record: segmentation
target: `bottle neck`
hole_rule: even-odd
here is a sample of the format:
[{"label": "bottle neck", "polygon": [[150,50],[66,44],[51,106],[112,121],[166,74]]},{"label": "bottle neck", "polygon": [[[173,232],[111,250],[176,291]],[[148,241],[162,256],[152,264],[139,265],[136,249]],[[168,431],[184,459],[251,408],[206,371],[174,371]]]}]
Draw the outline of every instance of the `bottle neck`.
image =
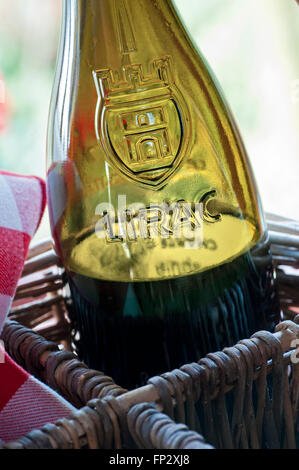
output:
[{"label": "bottle neck", "polygon": [[72,34],[76,33],[79,41],[78,49],[91,66],[118,68],[133,63],[140,63],[147,64],[153,60],[166,54],[171,55],[173,45],[177,38],[178,33],[184,35],[188,39],[171,0],[72,0],[74,1],[64,0],[64,31]]}]

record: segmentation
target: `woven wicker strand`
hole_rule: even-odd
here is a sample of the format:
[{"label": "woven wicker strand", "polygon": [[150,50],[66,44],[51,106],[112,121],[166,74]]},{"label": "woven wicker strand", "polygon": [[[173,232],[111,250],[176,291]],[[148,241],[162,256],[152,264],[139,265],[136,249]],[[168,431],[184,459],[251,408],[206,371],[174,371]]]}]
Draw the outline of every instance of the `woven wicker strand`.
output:
[{"label": "woven wicker strand", "polygon": [[127,417],[129,430],[135,442],[139,448],[152,449],[212,449],[213,447],[206,443],[203,437],[197,433],[191,430],[185,425],[176,424],[166,415],[158,411],[154,405],[149,403],[144,403],[133,406],[130,410]]},{"label": "woven wicker strand", "polygon": [[[69,352],[58,352],[57,346],[53,343],[45,341],[35,332],[14,322],[8,321],[5,325],[2,336],[8,353],[21,365],[30,364],[32,373],[39,379],[44,381],[58,391],[73,403],[81,406],[87,403],[92,398],[104,398],[107,387],[113,387],[108,391],[110,396],[115,389],[115,395],[119,395],[127,391],[114,384],[113,380],[100,372],[89,370],[86,365],[80,362],[75,355]],[[201,386],[205,385],[205,379],[199,379],[204,370],[201,366],[206,359],[199,362],[193,370],[193,375],[189,375],[191,365],[181,367],[180,383],[184,385],[176,388],[172,382],[177,380],[177,370],[164,374],[160,377],[153,378],[149,381],[152,385],[138,389],[147,393],[148,389],[152,390],[156,388],[156,382],[162,384],[159,388],[161,397],[167,414],[171,415],[172,396],[181,390],[185,401],[187,395],[193,402],[198,400],[198,390],[193,388],[200,380]],[[276,335],[283,344],[283,350],[288,351],[292,341],[296,339],[296,329],[294,330],[293,322],[284,322],[278,325]],[[212,363],[210,367],[210,373],[214,379],[213,383],[214,389],[209,392],[213,399],[217,394],[219,389],[220,381],[215,371],[217,366]],[[224,387],[226,393],[233,387],[241,371],[235,370],[231,361],[230,365],[231,371],[229,380]],[[190,389],[190,380],[193,387],[191,398],[186,389]],[[297,323],[299,318],[298,314],[294,319]],[[270,371],[272,365],[270,360],[268,367]],[[136,389],[130,392],[134,397]],[[211,373],[214,369],[214,374]]]},{"label": "woven wicker strand", "polygon": [[[93,400],[87,406],[76,412],[68,419],[63,419],[52,425],[46,425],[40,430],[34,430],[16,441],[4,445],[2,449],[81,449],[85,448],[94,449],[100,448],[105,449],[121,449],[121,434],[117,418],[114,420],[107,402],[100,400]],[[206,443],[202,436],[193,431],[190,431],[186,425],[175,424],[168,416],[159,412],[154,405],[146,403],[133,406],[127,415],[128,427],[134,448],[173,449],[213,449],[210,445]]]},{"label": "woven wicker strand", "polygon": [[[191,414],[195,415],[200,409],[198,420],[204,435],[208,442],[217,448],[296,448],[296,423],[298,419],[298,365],[291,361],[292,341],[299,338],[299,325],[290,321],[278,324],[278,331],[274,334],[267,332],[257,332],[251,339],[239,342],[235,347],[209,354],[198,363],[190,364],[151,380],[149,385],[114,397],[107,395],[105,399],[95,399],[73,414],[69,420],[61,420],[53,425],[49,425],[14,442],[6,444],[3,448],[118,448],[125,447],[182,449],[187,448],[212,448],[205,444],[198,430],[191,430],[188,426]],[[255,413],[253,402],[253,388],[256,381],[259,394]],[[273,400],[270,400],[266,377],[271,378]],[[234,396],[233,405],[226,401],[226,397],[232,391]],[[228,417],[228,406],[232,406],[232,424]],[[175,417],[175,421],[162,412],[166,410]],[[190,390],[195,406],[191,409]],[[292,366],[292,376],[286,371]],[[243,368],[245,373],[238,375]],[[260,402],[265,403],[262,410]],[[178,380],[184,385],[178,386]]]},{"label": "woven wicker strand", "polygon": [[15,320],[6,322],[2,333],[2,337],[8,354],[29,372],[39,379],[46,383],[52,388],[57,391],[75,406],[80,407],[84,405],[91,399],[95,397],[102,398],[107,395],[118,395],[127,391],[116,385],[111,377],[105,376],[102,372],[91,370],[76,357],[73,353],[66,351],[59,351],[58,347],[55,343],[47,341],[35,332],[19,324]]},{"label": "woven wicker strand", "polygon": [[[192,380],[201,385],[200,390],[194,396],[197,408],[201,407],[201,428],[196,430],[202,433],[211,444],[218,448],[259,448],[265,446],[269,448],[295,447],[296,422],[298,418],[298,365],[292,363],[289,351],[291,342],[298,337],[299,329],[297,325],[287,322],[279,325],[279,331],[274,335],[267,332],[258,332],[249,340],[240,341],[234,348],[228,348],[221,352],[209,354],[197,364],[182,366],[183,370],[191,375],[190,371],[193,367]],[[174,371],[149,381],[156,389],[158,395],[161,399],[163,410],[180,422],[188,422],[187,414],[182,414],[187,408],[182,407],[182,402],[187,402],[182,390],[170,378],[177,373]],[[229,422],[228,415],[229,402],[226,397],[232,390],[233,397],[232,423]],[[273,400],[269,399],[269,388],[265,379],[267,374],[271,380]],[[253,404],[254,388],[258,389],[258,402]],[[288,331],[288,340],[277,334]],[[282,443],[282,435],[287,429],[286,440]],[[292,374],[290,377],[287,370],[292,367]],[[290,396],[294,397],[292,405]],[[257,413],[253,410],[256,405]],[[289,329],[291,325],[293,335]],[[177,398],[180,392],[182,397]]]}]

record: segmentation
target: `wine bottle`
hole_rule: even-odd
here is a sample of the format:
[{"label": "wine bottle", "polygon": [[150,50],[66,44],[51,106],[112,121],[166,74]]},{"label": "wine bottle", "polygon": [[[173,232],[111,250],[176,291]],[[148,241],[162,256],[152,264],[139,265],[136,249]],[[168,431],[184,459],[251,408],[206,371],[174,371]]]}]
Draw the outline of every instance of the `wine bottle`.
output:
[{"label": "wine bottle", "polygon": [[271,330],[279,316],[272,261],[266,226],[258,192],[243,144],[229,108],[209,68],[190,38],[171,0],[65,0],[56,74],[49,117],[47,182],[50,219],[55,246],[67,273],[71,294],[70,314],[78,356],[91,367],[102,370],[121,385],[131,388],[144,384],[149,377],[197,360],[207,353],[233,344],[260,329]]}]

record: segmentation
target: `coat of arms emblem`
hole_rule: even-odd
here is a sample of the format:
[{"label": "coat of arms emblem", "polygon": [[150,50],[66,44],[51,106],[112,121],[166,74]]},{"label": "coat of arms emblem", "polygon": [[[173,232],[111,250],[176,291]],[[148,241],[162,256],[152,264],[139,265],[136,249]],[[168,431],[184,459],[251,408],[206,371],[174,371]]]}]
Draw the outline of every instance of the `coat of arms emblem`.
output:
[{"label": "coat of arms emblem", "polygon": [[130,65],[123,67],[121,74],[108,69],[94,71],[94,77],[99,98],[96,114],[96,133],[111,163],[129,178],[144,185],[158,188],[171,176],[178,167],[186,153],[189,132],[187,108],[184,100],[179,90],[175,87],[169,57],[154,60],[151,66],[151,73],[145,75],[142,65]]}]

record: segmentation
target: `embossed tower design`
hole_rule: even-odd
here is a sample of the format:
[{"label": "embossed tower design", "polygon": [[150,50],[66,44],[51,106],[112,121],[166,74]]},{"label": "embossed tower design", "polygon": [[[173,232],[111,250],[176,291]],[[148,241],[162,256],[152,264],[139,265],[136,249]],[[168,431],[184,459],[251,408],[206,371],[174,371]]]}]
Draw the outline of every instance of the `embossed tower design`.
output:
[{"label": "embossed tower design", "polygon": [[94,77],[99,98],[98,105],[98,114],[96,120],[96,130],[98,138],[104,147],[111,162],[117,166],[126,176],[139,182],[157,186],[169,176],[178,166],[181,161],[185,151],[186,135],[186,118],[187,110],[185,102],[175,86],[170,57],[164,57],[153,61],[150,67],[151,73],[145,74],[141,64],[124,66],[121,72],[108,69],[94,71]]}]

